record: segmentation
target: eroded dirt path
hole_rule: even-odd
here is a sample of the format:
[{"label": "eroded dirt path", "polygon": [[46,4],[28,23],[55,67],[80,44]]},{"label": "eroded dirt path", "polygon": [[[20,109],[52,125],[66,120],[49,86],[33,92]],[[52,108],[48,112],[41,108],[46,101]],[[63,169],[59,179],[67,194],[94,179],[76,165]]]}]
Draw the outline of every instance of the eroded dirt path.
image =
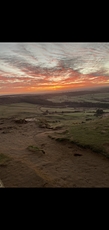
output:
[{"label": "eroded dirt path", "polygon": [[[5,187],[109,187],[109,159],[101,155],[94,153],[89,150],[84,150],[74,145],[66,143],[60,143],[53,140],[47,136],[55,131],[38,128],[35,122],[29,122],[25,124],[16,124],[9,120],[5,120],[0,123],[0,153],[3,153],[11,157],[11,159],[6,166],[0,166],[0,177]],[[37,146],[45,151],[45,155],[41,151],[35,152],[31,152],[26,148],[30,145]]]}]

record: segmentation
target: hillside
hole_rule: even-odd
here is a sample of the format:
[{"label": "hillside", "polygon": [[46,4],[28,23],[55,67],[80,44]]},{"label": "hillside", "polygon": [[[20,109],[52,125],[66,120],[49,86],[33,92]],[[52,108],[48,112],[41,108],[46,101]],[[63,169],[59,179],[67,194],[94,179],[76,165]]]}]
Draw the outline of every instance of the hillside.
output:
[{"label": "hillside", "polygon": [[104,89],[90,90],[70,92],[67,92],[51,94],[31,95],[33,94],[23,95],[12,95],[0,96],[0,105],[3,105],[17,103],[28,103],[46,106],[59,107],[65,107],[63,106],[71,107],[75,107],[73,108],[80,107],[87,107],[91,108],[92,107],[103,108],[108,109],[109,107],[109,89],[107,88],[102,88]]}]

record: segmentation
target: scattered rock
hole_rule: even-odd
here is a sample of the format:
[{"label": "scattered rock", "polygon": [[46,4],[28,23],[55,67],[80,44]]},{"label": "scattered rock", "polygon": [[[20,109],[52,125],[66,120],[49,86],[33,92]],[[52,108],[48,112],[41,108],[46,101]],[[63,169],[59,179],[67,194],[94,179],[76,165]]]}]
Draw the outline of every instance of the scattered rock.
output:
[{"label": "scattered rock", "polygon": [[107,132],[104,130],[101,131],[102,135],[103,134]]},{"label": "scattered rock", "polygon": [[62,126],[57,126],[53,128],[53,130],[57,130],[62,128]]},{"label": "scattered rock", "polygon": [[44,150],[39,148],[35,146],[29,146],[26,148],[30,151],[35,152],[39,152],[39,151],[43,153],[44,155],[45,153],[45,151]]},{"label": "scattered rock", "polygon": [[24,124],[28,122],[24,119],[15,119],[14,122],[20,124]]},{"label": "scattered rock", "polygon": [[81,156],[83,155],[79,153],[75,153],[74,156]]},{"label": "scattered rock", "polygon": [[26,118],[25,121],[29,122],[34,121],[36,121],[36,118]]},{"label": "scattered rock", "polygon": [[45,154],[45,152],[46,151],[42,150],[42,153]]},{"label": "scattered rock", "polygon": [[4,186],[1,180],[0,181],[0,188],[4,187]]},{"label": "scattered rock", "polygon": [[46,145],[44,142],[43,144],[41,144],[42,147]]},{"label": "scattered rock", "polygon": [[9,129],[13,129],[15,127],[9,126],[5,128]]}]

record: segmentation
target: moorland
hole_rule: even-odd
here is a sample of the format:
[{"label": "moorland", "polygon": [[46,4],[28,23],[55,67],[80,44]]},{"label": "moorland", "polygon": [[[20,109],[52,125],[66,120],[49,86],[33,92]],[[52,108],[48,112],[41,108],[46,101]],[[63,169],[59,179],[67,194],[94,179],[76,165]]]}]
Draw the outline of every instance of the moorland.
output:
[{"label": "moorland", "polygon": [[40,94],[41,95],[34,94],[8,95],[0,96],[0,179],[5,187],[109,187],[109,88],[102,88],[100,89],[58,93]]}]

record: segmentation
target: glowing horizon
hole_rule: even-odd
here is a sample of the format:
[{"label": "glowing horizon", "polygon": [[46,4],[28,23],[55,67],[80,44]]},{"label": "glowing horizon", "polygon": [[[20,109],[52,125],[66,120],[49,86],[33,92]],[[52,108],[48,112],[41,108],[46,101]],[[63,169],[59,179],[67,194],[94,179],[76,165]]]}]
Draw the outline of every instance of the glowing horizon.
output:
[{"label": "glowing horizon", "polygon": [[109,86],[109,43],[0,43],[0,95],[5,94],[33,93],[49,92],[63,90],[70,90],[86,88],[95,87]]}]

